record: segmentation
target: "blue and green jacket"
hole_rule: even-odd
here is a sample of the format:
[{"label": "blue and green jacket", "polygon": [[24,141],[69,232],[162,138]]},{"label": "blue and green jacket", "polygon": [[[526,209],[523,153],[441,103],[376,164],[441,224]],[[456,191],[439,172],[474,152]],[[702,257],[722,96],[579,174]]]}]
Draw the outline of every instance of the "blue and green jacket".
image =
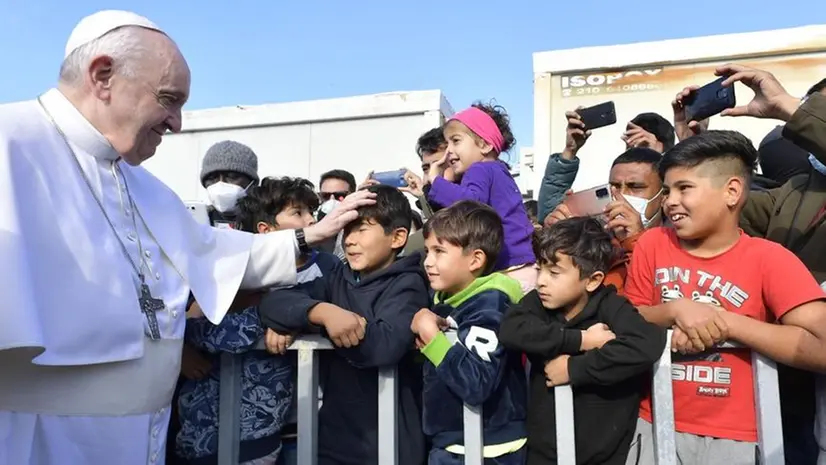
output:
[{"label": "blue and green jacket", "polygon": [[421,350],[428,360],[424,367],[423,424],[425,433],[431,437],[435,448],[463,445],[463,404],[482,407],[485,446],[509,443],[526,437],[525,425],[527,397],[527,383],[520,353],[506,350],[498,340],[499,325],[509,305],[517,303],[522,297],[520,283],[498,272],[478,279],[461,292],[451,296],[435,295],[433,312],[448,320],[458,337],[454,344],[444,333],[440,333]]}]

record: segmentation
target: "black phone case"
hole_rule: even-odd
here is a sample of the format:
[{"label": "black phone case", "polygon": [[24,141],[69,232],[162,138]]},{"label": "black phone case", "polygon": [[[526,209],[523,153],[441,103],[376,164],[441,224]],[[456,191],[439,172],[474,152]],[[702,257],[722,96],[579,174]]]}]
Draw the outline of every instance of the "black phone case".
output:
[{"label": "black phone case", "polygon": [[585,126],[585,130],[592,130],[608,126],[617,123],[614,101],[610,101],[595,106],[577,110],[577,113]]},{"label": "black phone case", "polygon": [[733,86],[723,87],[721,84],[727,77],[722,77],[698,89],[690,95],[685,105],[685,110],[686,120],[699,122],[717,114],[728,108],[733,108],[736,104],[735,92]]}]

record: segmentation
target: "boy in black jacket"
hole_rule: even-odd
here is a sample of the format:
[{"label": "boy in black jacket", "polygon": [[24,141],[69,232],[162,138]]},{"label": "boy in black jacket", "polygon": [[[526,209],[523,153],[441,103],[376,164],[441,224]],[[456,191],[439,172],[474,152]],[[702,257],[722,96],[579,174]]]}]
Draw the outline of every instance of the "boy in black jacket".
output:
[{"label": "boy in black jacket", "polygon": [[[482,406],[485,465],[523,465],[525,460],[526,431],[524,426],[527,391],[526,380],[519,353],[508,352],[498,341],[497,334],[506,307],[523,297],[519,282],[500,273],[492,273],[502,242],[503,228],[498,214],[488,206],[465,200],[436,213],[425,226],[423,232],[427,253],[425,266],[432,288],[436,291],[434,311],[424,308],[417,313],[410,328],[417,334],[417,345],[428,360],[424,367],[424,405],[423,420],[425,433],[432,437],[433,445],[429,455],[429,465],[460,465],[464,463],[463,404]],[[457,342],[450,342],[443,329],[456,330]]]},{"label": "boy in black jacket", "polygon": [[421,425],[421,365],[414,361],[414,339],[409,329],[414,314],[421,308],[428,305],[429,293],[418,254],[402,258],[396,256],[405,246],[412,220],[412,211],[406,197],[397,189],[386,186],[373,186],[368,189],[376,194],[376,204],[359,209],[359,218],[345,228],[343,240],[347,263],[339,266],[323,277],[323,298],[315,299],[298,290],[285,289],[271,292],[258,307],[264,324],[273,328],[285,328],[297,332],[306,332],[318,327],[335,345],[334,351],[323,351],[320,355],[320,383],[323,390],[323,402],[318,414],[318,464],[378,465],[378,368],[398,366],[398,411],[399,463],[403,465],[419,465],[424,462],[425,448]]},{"label": "boy in black jacket", "polygon": [[581,465],[600,464],[624,464],[635,429],[641,395],[653,363],[660,357],[665,345],[665,331],[645,321],[635,308],[611,286],[602,286],[605,273],[610,267],[614,253],[611,238],[597,220],[585,217],[565,219],[540,233],[536,248],[540,271],[537,288],[509,310],[500,328],[500,339],[507,347],[526,352],[531,363],[528,429],[528,465],[556,464],[557,454],[553,386],[571,384],[573,389],[577,464]]}]

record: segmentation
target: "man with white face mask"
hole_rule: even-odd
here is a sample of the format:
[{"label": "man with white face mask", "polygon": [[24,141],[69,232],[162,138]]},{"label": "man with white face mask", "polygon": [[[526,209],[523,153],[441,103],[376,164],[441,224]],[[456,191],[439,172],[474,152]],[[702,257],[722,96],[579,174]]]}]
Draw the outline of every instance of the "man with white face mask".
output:
[{"label": "man with white face mask", "polygon": [[202,186],[207,190],[208,197],[213,209],[210,213],[210,220],[214,226],[228,225],[234,228],[236,204],[238,200],[246,195],[247,189],[259,182],[258,169],[258,158],[251,148],[238,142],[227,140],[215,144],[208,149],[202,162],[201,179]]},{"label": "man with white face mask", "polygon": [[[615,263],[606,276],[605,283],[615,285],[620,293],[624,287],[625,265],[630,259],[636,240],[645,230],[662,224],[661,204],[662,198],[662,181],[658,173],[657,166],[662,156],[659,152],[648,148],[632,148],[623,153],[614,160],[609,175],[609,182],[614,199],[605,209],[606,228],[612,231],[624,253],[623,257]],[[544,224],[548,226],[560,220],[574,216],[563,201],[558,207],[545,218]]]}]

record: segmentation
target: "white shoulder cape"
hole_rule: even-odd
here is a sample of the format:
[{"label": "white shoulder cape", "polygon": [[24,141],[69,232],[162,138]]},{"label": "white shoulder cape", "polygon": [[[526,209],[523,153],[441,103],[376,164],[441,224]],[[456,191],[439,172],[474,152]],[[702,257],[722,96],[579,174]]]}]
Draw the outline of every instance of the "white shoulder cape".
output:
[{"label": "white shoulder cape", "polygon": [[[130,360],[142,357],[144,341],[143,325],[131,268],[80,174],[66,145],[35,101],[0,105],[0,320],[0,350],[18,349],[41,365],[80,365]],[[253,235],[231,230],[219,230],[197,223],[174,192],[143,168],[120,164],[139,211],[156,241],[189,287],[208,318],[215,323],[222,319],[238,290],[248,263]]]}]

